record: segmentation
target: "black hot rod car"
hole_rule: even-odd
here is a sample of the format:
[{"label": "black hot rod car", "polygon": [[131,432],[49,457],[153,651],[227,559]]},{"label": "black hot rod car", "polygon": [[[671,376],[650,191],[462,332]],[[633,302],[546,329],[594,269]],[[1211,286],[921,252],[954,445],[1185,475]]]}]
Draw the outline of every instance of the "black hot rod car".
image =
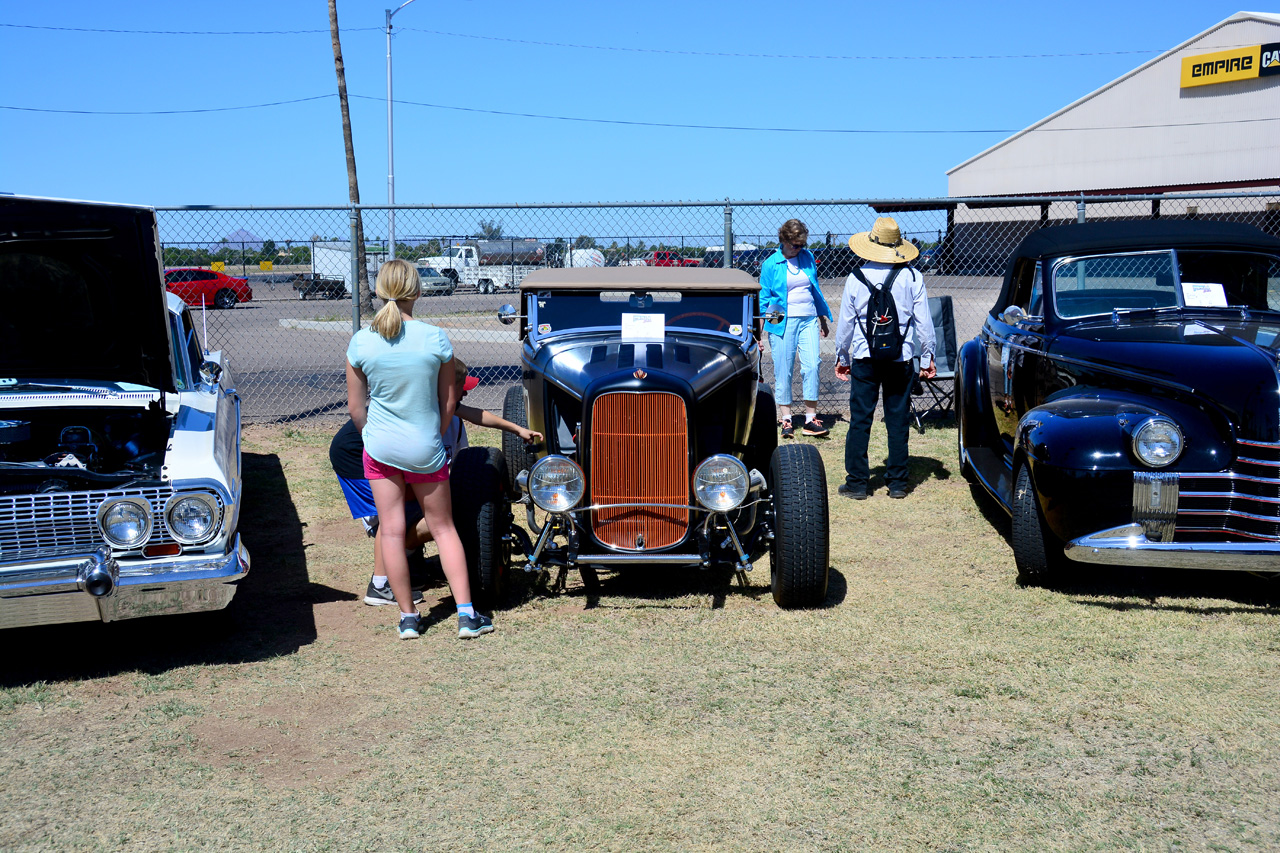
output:
[{"label": "black hot rod car", "polygon": [[1024,239],[1008,263],[1002,292],[979,336],[961,347],[956,381],[960,468],[969,479],[981,483],[1013,516],[1012,541],[1021,580],[1040,581],[1069,562],[1173,568],[1280,571],[1280,240],[1243,224],[1187,221],[1144,221],[1081,224],[1043,228]]},{"label": "black hot rod car", "polygon": [[528,531],[512,527],[505,556],[479,560],[481,589],[492,592],[506,558],[530,571],[550,569],[730,568],[742,572],[768,554],[774,600],[782,607],[809,607],[825,601],[828,579],[828,508],[824,468],[815,446],[800,444],[777,445],[774,397],[759,380],[758,283],[740,270],[629,267],[538,270],[520,282],[521,307],[503,306],[498,315],[505,323],[519,322],[524,385],[508,389],[503,415],[544,434],[544,444],[531,450],[512,435],[491,459],[506,458],[508,490],[525,505]]}]

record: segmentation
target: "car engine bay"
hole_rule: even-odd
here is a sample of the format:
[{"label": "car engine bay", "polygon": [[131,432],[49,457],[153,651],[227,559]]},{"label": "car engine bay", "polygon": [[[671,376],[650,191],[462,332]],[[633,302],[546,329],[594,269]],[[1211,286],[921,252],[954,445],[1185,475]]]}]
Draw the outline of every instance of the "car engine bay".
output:
[{"label": "car engine bay", "polygon": [[35,408],[0,412],[0,494],[42,493],[119,486],[136,481],[159,481],[170,427],[169,415],[160,409]]}]

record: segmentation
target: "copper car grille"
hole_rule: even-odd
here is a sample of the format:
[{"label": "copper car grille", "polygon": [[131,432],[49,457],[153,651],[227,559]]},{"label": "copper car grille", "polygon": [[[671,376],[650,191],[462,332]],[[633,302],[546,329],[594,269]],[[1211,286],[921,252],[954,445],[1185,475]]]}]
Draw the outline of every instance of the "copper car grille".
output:
[{"label": "copper car grille", "polygon": [[1229,539],[1280,541],[1280,444],[1237,440],[1235,463],[1225,472],[1180,474],[1178,512],[1175,539],[1183,541],[1207,541]]},{"label": "copper car grille", "polygon": [[689,526],[689,482],[687,420],[684,402],[679,396],[667,392],[645,393],[614,392],[599,396],[592,407],[590,483],[592,504],[670,504],[679,506],[623,506],[592,510],[593,533],[602,544],[631,551],[664,548],[682,541]]},{"label": "copper car grille", "polygon": [[163,510],[173,491],[170,486],[160,488],[150,488],[95,491],[74,491],[0,496],[0,559],[32,559],[64,552],[88,550],[105,544],[97,524],[97,512],[103,502],[114,497],[141,497],[150,504],[154,525],[148,545],[175,543],[165,524]]}]

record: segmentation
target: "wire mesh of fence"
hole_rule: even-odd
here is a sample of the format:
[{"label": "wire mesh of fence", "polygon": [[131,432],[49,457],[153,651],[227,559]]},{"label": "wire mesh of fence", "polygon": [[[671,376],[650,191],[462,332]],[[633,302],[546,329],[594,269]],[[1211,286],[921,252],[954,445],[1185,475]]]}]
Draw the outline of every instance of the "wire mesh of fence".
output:
[{"label": "wire mesh of fence", "polygon": [[[513,327],[498,324],[495,311],[504,303],[516,303],[519,283],[531,270],[548,266],[684,265],[733,266],[758,276],[761,262],[778,247],[777,227],[794,217],[806,223],[823,294],[836,311],[856,258],[848,247],[849,236],[869,229],[878,216],[891,215],[922,251],[915,265],[923,271],[929,296],[952,296],[957,338],[962,342],[978,333],[999,292],[1006,258],[1021,239],[1038,228],[1081,221],[1164,218],[1240,221],[1280,237],[1280,196],[1252,194],[1096,196],[993,199],[742,201],[595,204],[235,208],[189,207],[157,209],[168,286],[194,305],[205,304],[206,347],[228,354],[241,393],[246,423],[346,417],[345,352],[352,331],[380,304],[367,293],[379,267],[390,255],[386,237],[394,214],[395,256],[416,262],[425,285],[414,315],[441,326],[481,382],[467,402],[500,413],[505,389],[520,381],[520,345]],[[823,341],[819,410],[833,413],[847,410],[847,387],[835,379],[833,339]],[[251,296],[223,281],[194,281],[179,269],[208,271],[246,280]],[[356,216],[363,220],[365,276],[360,276],[360,252],[351,252]],[[773,383],[772,362],[766,353],[761,366],[764,380]],[[796,370],[793,397],[800,399],[800,370]]]}]

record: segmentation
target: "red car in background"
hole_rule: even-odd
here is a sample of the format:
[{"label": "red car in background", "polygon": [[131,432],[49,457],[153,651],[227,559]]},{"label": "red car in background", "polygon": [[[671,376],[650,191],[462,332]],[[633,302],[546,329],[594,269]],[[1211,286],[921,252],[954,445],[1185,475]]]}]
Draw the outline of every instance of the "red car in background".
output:
[{"label": "red car in background", "polygon": [[204,305],[223,309],[231,308],[241,302],[252,300],[252,289],[248,286],[247,279],[229,276],[223,273],[200,268],[177,268],[165,270],[166,288],[192,307]]}]

